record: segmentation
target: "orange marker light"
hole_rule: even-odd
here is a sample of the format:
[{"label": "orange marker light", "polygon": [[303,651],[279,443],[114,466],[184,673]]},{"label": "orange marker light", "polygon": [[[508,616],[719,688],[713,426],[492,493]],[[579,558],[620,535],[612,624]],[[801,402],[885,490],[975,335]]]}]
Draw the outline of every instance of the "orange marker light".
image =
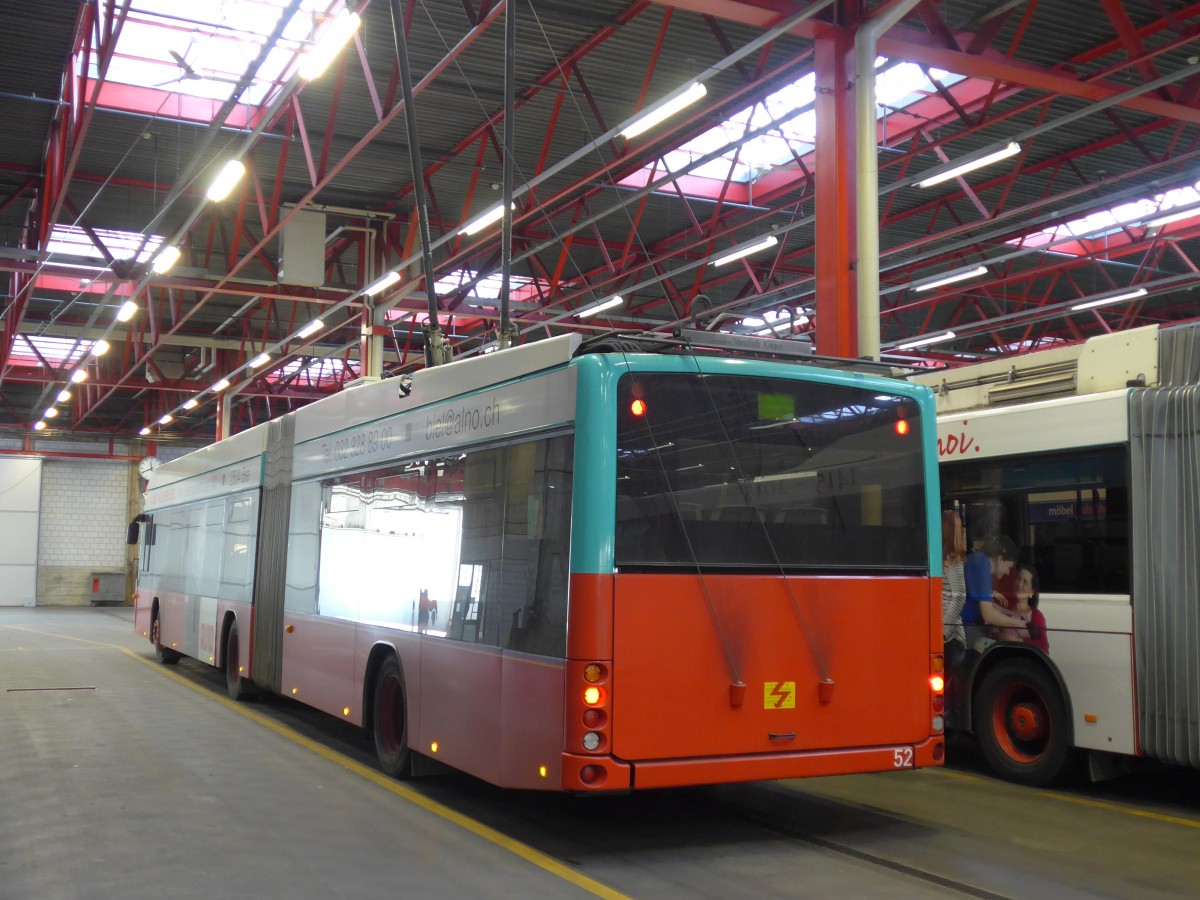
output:
[{"label": "orange marker light", "polygon": [[902,436],[907,435],[910,429],[909,423],[905,420],[898,420],[895,424],[895,430],[898,435]]},{"label": "orange marker light", "polygon": [[603,691],[598,687],[589,687],[584,690],[583,697],[585,703],[590,706],[596,706],[603,702]]},{"label": "orange marker light", "polygon": [[930,677],[930,684],[933,691],[941,693],[944,690],[945,684],[944,678],[940,675],[934,675]]},{"label": "orange marker light", "polygon": [[644,416],[647,410],[647,407],[644,401],[640,399],[634,399],[630,406],[630,413],[636,417]]}]

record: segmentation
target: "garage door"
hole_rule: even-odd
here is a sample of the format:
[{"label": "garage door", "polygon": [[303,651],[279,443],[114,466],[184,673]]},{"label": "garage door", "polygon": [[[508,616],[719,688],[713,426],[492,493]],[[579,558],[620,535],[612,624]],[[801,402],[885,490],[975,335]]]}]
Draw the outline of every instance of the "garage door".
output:
[{"label": "garage door", "polygon": [[0,606],[31,606],[35,605],[38,547],[41,461],[37,459],[13,458],[0,458],[0,535],[4,536],[0,543]]}]

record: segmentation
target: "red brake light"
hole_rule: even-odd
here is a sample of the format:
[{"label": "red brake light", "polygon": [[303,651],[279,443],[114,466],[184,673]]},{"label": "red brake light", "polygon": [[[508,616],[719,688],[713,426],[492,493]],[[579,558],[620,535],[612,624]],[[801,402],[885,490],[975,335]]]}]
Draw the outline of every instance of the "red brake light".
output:
[{"label": "red brake light", "polygon": [[638,417],[644,416],[647,410],[647,407],[644,401],[640,399],[634,399],[630,406],[630,411],[633,416]]}]

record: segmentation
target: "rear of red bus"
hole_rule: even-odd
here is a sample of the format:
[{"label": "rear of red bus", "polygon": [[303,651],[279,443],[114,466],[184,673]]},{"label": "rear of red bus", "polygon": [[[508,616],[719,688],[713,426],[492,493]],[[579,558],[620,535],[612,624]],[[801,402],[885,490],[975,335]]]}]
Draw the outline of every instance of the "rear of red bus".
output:
[{"label": "rear of red bus", "polygon": [[935,540],[937,491],[932,397],[918,386],[782,363],[676,357],[603,355],[578,359],[579,390],[562,781],[564,790],[620,790],[904,769],[940,764],[943,756],[939,549]]}]

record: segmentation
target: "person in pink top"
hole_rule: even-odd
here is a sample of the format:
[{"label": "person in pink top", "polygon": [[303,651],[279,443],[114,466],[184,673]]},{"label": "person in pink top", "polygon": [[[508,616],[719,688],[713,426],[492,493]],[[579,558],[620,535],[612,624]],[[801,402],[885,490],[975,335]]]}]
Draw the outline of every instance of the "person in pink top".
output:
[{"label": "person in pink top", "polygon": [[1049,645],[1045,618],[1038,608],[1039,602],[1039,583],[1036,569],[1030,564],[1022,564],[1019,569],[1016,587],[1016,606],[1009,612],[1027,622],[1026,629],[1006,628],[999,629],[996,635],[997,639],[1028,642],[1048,653]]},{"label": "person in pink top", "polygon": [[1043,613],[1039,610],[1040,586],[1037,571],[1031,564],[1023,564],[1020,568],[1017,589],[1018,614],[1028,622],[1028,632],[1024,640],[1038,647],[1045,652],[1049,653],[1049,645],[1046,621]]}]

